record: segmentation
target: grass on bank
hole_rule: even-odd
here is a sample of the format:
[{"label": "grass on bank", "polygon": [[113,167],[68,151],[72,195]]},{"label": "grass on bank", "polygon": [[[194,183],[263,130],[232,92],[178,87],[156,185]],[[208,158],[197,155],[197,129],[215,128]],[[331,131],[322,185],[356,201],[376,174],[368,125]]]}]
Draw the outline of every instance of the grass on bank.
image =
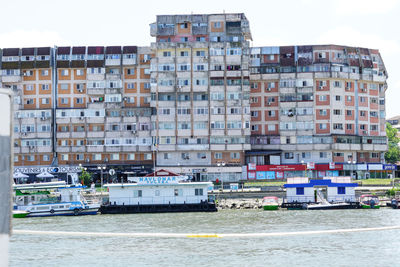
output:
[{"label": "grass on bank", "polygon": [[[393,179],[365,179],[361,180],[354,180],[351,182],[357,183],[361,186],[391,186],[393,182]],[[244,183],[244,187],[253,187],[272,186],[283,186],[286,182],[287,181],[282,181],[260,182],[254,181],[256,182],[246,182]],[[396,178],[395,180],[395,184],[396,184],[400,183],[400,178]]]}]

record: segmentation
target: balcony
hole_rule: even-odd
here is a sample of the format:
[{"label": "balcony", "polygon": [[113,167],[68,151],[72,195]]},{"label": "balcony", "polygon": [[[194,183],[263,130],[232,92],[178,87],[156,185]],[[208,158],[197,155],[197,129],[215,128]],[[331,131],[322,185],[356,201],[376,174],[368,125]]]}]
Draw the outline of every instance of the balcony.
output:
[{"label": "balcony", "polygon": [[100,131],[96,132],[89,131],[88,133],[87,131],[87,138],[104,138],[104,131]]},{"label": "balcony", "polygon": [[87,152],[102,152],[104,151],[104,147],[103,145],[99,145],[97,146],[87,146]]},{"label": "balcony", "polygon": [[1,77],[1,81],[4,83],[16,83],[21,82],[21,76],[19,75],[11,75],[9,76],[3,76]]},{"label": "balcony", "polygon": [[207,144],[180,144],[182,145],[177,145],[177,149],[180,150],[190,151],[191,150],[209,150],[209,145]]},{"label": "balcony", "polygon": [[105,89],[103,88],[88,88],[87,90],[87,94],[90,95],[104,95],[105,91]]},{"label": "balcony", "polygon": [[108,66],[119,66],[121,63],[121,59],[106,59],[105,61],[105,65]]},{"label": "balcony", "polygon": [[71,150],[69,146],[57,146],[56,148],[56,152],[62,153],[71,152]]},{"label": "balcony", "polygon": [[86,152],[86,146],[72,146],[71,148],[71,152]]},{"label": "balcony", "polygon": [[122,62],[123,65],[135,65],[137,64],[136,59],[137,58],[124,58]]}]

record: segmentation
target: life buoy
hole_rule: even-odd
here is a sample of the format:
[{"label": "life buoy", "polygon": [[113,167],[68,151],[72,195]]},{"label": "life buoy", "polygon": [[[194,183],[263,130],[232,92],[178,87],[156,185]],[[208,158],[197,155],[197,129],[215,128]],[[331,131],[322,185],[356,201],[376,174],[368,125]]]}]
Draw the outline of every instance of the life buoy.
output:
[{"label": "life buoy", "polygon": [[52,214],[54,214],[55,211],[53,210],[55,209],[51,209],[50,212]]},{"label": "life buoy", "polygon": [[74,214],[76,217],[79,213],[79,211],[76,207],[74,210]]}]

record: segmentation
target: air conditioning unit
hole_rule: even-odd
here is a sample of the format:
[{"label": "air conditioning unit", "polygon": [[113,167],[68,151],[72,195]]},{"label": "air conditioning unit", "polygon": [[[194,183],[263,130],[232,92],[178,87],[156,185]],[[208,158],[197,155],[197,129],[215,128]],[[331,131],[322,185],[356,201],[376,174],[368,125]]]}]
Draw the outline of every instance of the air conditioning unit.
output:
[{"label": "air conditioning unit", "polygon": [[365,131],[362,131],[363,134],[367,134],[368,132],[364,130]]},{"label": "air conditioning unit", "polygon": [[27,136],[27,133],[25,132],[22,133],[23,136]]},{"label": "air conditioning unit", "polygon": [[320,86],[317,88],[322,89],[323,89],[323,86]]},{"label": "air conditioning unit", "polygon": [[29,146],[29,149],[34,149],[34,146]]},{"label": "air conditioning unit", "polygon": [[83,89],[78,89],[77,91],[81,93],[83,92]]},{"label": "air conditioning unit", "polygon": [[136,130],[132,130],[131,132],[132,134],[136,134],[137,131]]},{"label": "air conditioning unit", "polygon": [[43,121],[47,119],[45,117],[41,117],[41,118],[39,119]]},{"label": "air conditioning unit", "polygon": [[85,158],[87,159],[85,160],[87,163],[91,161],[90,160],[89,158]]},{"label": "air conditioning unit", "polygon": [[273,103],[269,102],[268,101],[267,106],[271,106],[271,104]]},{"label": "air conditioning unit", "polygon": [[81,117],[78,119],[83,120],[84,120],[84,117]]},{"label": "air conditioning unit", "polygon": [[265,90],[270,91],[271,91],[271,88],[268,88]]}]

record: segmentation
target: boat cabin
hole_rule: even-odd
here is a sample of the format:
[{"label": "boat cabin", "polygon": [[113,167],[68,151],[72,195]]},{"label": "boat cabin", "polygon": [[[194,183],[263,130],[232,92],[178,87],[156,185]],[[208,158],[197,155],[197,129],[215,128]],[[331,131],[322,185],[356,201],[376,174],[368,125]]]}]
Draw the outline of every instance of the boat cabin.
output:
[{"label": "boat cabin", "polygon": [[300,177],[293,178],[288,178],[287,182],[284,186],[286,189],[286,202],[291,203],[296,202],[300,203],[319,202],[356,202],[355,191],[355,187],[359,185],[356,183],[351,183],[351,177],[326,177],[322,179],[312,179]]},{"label": "boat cabin", "polygon": [[213,183],[209,182],[189,182],[187,176],[178,175],[164,170],[160,170],[155,173],[142,177],[129,177],[128,179],[130,183],[105,184],[109,192],[109,202],[113,205],[159,205],[182,204],[196,204],[206,202],[208,201],[208,188]]}]

